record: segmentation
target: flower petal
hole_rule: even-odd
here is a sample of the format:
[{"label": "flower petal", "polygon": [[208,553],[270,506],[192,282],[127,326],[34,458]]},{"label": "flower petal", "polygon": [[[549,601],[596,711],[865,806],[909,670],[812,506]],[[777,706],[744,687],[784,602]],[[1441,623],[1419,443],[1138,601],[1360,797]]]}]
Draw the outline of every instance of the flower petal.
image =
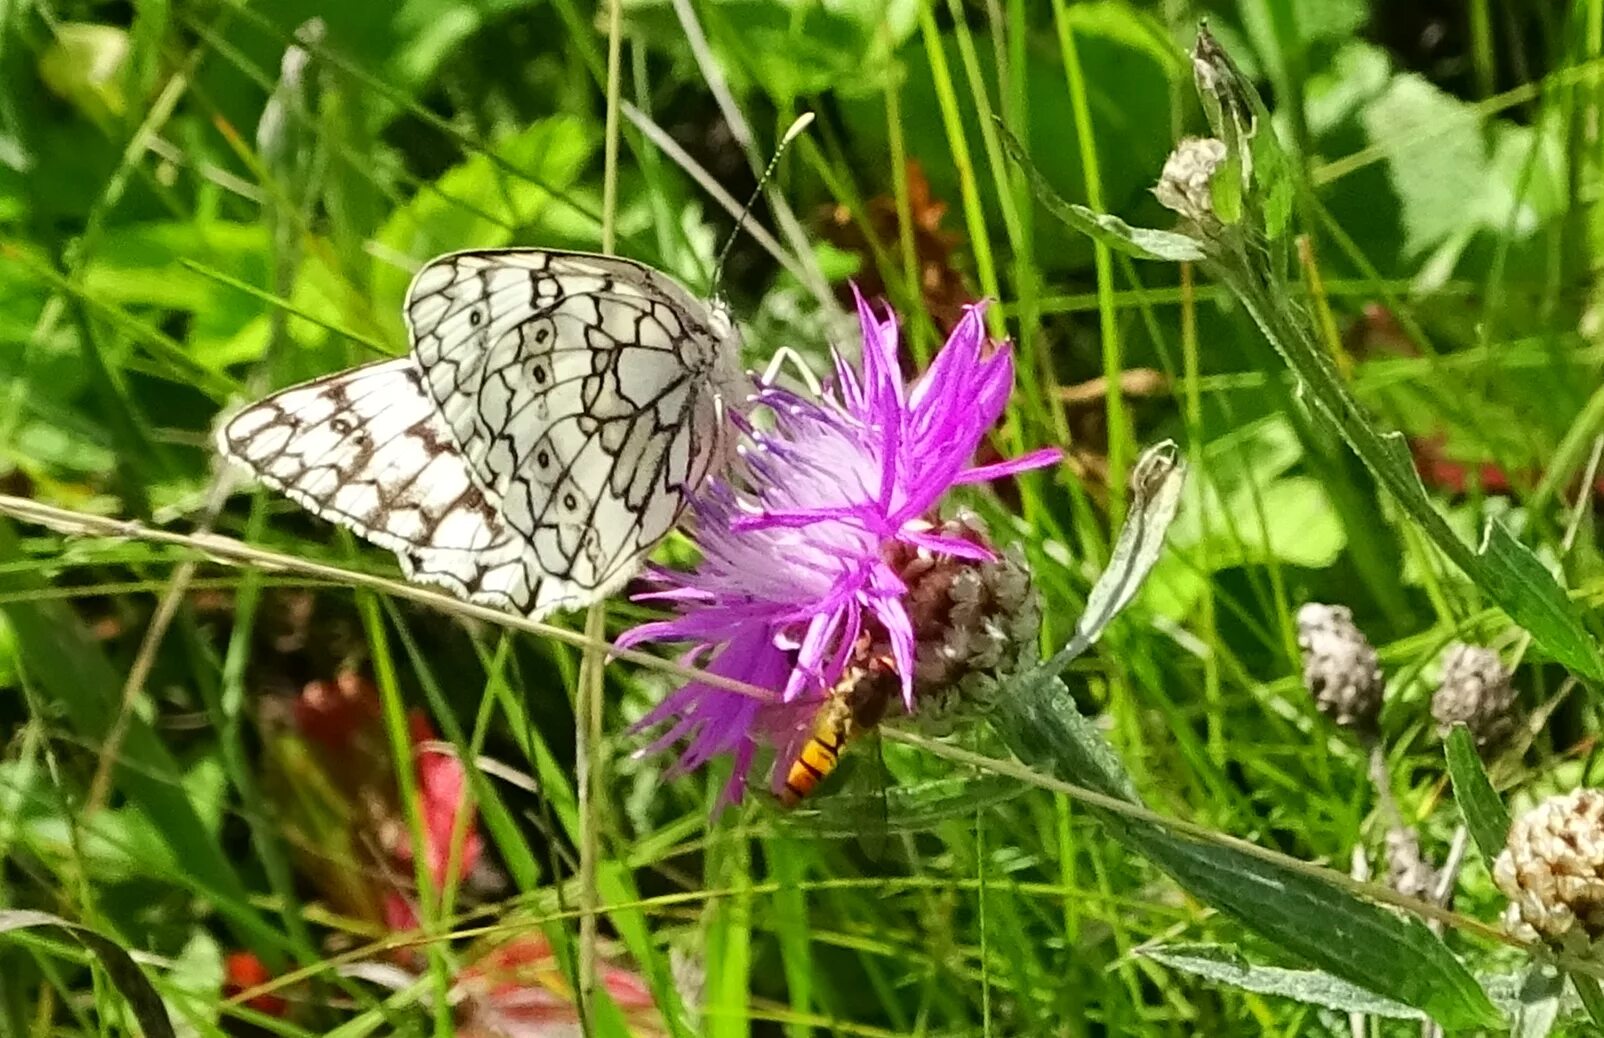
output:
[{"label": "flower petal", "polygon": [[970,484],[989,481],[1025,471],[1056,465],[1063,459],[1063,451],[1058,448],[1042,448],[1023,456],[1005,461],[972,467],[958,474],[954,479],[954,484]]}]

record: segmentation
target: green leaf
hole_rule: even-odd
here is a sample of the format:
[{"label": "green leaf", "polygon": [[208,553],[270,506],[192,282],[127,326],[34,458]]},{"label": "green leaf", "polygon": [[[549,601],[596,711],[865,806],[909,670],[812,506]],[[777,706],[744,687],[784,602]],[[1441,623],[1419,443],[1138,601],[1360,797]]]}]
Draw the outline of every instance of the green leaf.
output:
[{"label": "green leaf", "polygon": [[1471,733],[1462,723],[1452,728],[1446,741],[1445,752],[1457,802],[1471,836],[1489,870],[1506,843],[1510,820],[1506,809],[1486,775]]},{"label": "green leaf", "polygon": [[1590,975],[1574,972],[1570,974],[1571,982],[1589,1018],[1596,1027],[1604,1028],[1604,991],[1601,991],[1598,980]]},{"label": "green leaf", "polygon": [[1531,549],[1515,539],[1505,525],[1495,519],[1488,522],[1482,544],[1467,572],[1519,625],[1525,628],[1558,661],[1593,680],[1604,679],[1604,659],[1600,655],[1598,643],[1581,624],[1574,604],[1552,574]]},{"label": "green leaf", "polygon": [[426,84],[444,62],[473,35],[514,11],[537,6],[537,0],[478,0],[470,5],[443,0],[404,0],[395,7],[394,29],[403,42],[388,58],[387,65],[391,81],[412,86]]},{"label": "green leaf", "polygon": [[1024,171],[1038,200],[1056,217],[1072,229],[1102,242],[1115,250],[1139,259],[1177,262],[1203,260],[1205,254],[1199,242],[1184,234],[1145,228],[1134,228],[1111,214],[1095,212],[1085,206],[1068,202],[1056,192],[1032,162],[1021,144],[999,119],[995,119],[1000,140],[1009,157]]},{"label": "green leaf", "polygon": [[42,929],[58,933],[79,944],[98,959],[112,983],[127,1001],[146,1038],[177,1038],[162,1000],[146,975],[122,947],[93,930],[50,913],[26,910],[0,910],[0,934]]},{"label": "green leaf", "polygon": [[52,43],[39,55],[38,76],[50,90],[79,109],[84,115],[97,122],[108,123],[125,112],[128,102],[123,92],[124,74],[129,56],[129,39],[126,31],[113,25],[79,22],[63,22],[52,27]]},{"label": "green leaf", "polygon": [[[727,75],[753,79],[772,97],[781,101],[827,92],[850,97],[881,92],[889,80],[906,73],[895,58],[896,48],[917,29],[917,0],[890,0],[872,5],[796,0],[746,0],[710,10],[703,15],[713,51]],[[624,5],[626,38],[650,42],[654,48],[688,53],[683,27],[670,0],[628,0]]]},{"label": "green leaf", "polygon": [[765,821],[768,827],[778,833],[821,839],[855,838],[892,832],[924,832],[955,818],[973,818],[976,811],[989,809],[1018,797],[1032,787],[1011,776],[979,774],[883,787],[871,793],[839,793],[809,798],[809,806],[793,809]]},{"label": "green leaf", "polygon": [[1073,698],[1053,667],[1056,657],[1012,680],[998,697],[998,706],[987,718],[1016,756],[1027,764],[1039,764],[1058,777],[1134,803],[1142,802],[1122,760],[1092,722],[1076,708]]},{"label": "green leaf", "polygon": [[[550,207],[559,204],[595,151],[596,137],[580,119],[553,115],[497,142],[486,152],[476,153],[450,169],[390,216],[376,236],[384,254],[421,257],[456,248],[484,248],[511,244],[519,233],[536,224]],[[385,263],[375,267],[375,295],[381,300],[400,300],[410,275]],[[399,305],[388,309],[399,315]]]},{"label": "green leaf", "polygon": [[1022,760],[1066,754],[1065,765],[1078,777],[1071,780],[1134,803],[1140,801],[1129,775],[1115,752],[1076,707],[1058,675],[1077,657],[1089,649],[1140,589],[1158,559],[1180,503],[1186,471],[1173,441],[1165,440],[1145,450],[1133,468],[1129,483],[1131,494],[1125,521],[1117,537],[1108,566],[1095,582],[1072,639],[1050,659],[1011,678],[996,696],[1010,708],[993,713],[991,720]]},{"label": "green leaf", "polygon": [[1167,966],[1252,992],[1289,998],[1301,1002],[1337,1010],[1398,1019],[1421,1019],[1424,1014],[1416,1008],[1378,996],[1360,987],[1325,972],[1256,965],[1241,957],[1232,947],[1214,945],[1169,945],[1140,949],[1141,954]]},{"label": "green leaf", "polygon": [[1072,639],[1044,665],[1046,674],[1055,675],[1094,644],[1110,624],[1137,594],[1159,557],[1178,508],[1185,483],[1185,468],[1174,442],[1166,439],[1144,451],[1133,467],[1129,482],[1131,493],[1126,519],[1117,537],[1108,565],[1093,586]]},{"label": "green leaf", "polygon": [[1318,570],[1334,564],[1349,540],[1341,519],[1330,499],[1327,485],[1310,475],[1279,478],[1272,473],[1255,474],[1258,484],[1223,487],[1198,481],[1190,484],[1180,515],[1170,533],[1170,542],[1177,550],[1166,555],[1157,566],[1145,599],[1152,608],[1182,619],[1215,573],[1240,566],[1282,563]]},{"label": "green leaf", "polygon": [[1584,1012],[1582,1002],[1562,971],[1551,965],[1534,961],[1513,972],[1485,973],[1479,975],[1478,979],[1496,1006],[1509,1017],[1511,1038],[1545,1038],[1558,1020]]},{"label": "green leaf", "polygon": [[225,975],[224,955],[219,943],[210,933],[203,930],[192,934],[180,953],[173,961],[167,975],[167,998],[179,1018],[197,1015],[208,1023],[215,1024],[218,1018]]},{"label": "green leaf", "polygon": [[[1162,869],[1191,894],[1312,965],[1384,998],[1421,1010],[1445,1027],[1497,1026],[1502,1017],[1468,970],[1426,926],[1360,899],[1322,877],[1273,862],[1230,845],[1205,843],[1157,824],[1092,807],[1112,836]],[[1067,690],[1053,679],[999,698],[989,721],[1020,761],[1060,779],[1137,802],[1118,756],[1074,704]]]}]

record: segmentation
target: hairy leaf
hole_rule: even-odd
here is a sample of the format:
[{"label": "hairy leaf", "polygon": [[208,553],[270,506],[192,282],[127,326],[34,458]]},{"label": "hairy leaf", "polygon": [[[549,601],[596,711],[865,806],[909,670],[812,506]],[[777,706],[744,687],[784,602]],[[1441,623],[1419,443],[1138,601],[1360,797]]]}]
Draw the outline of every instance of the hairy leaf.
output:
[{"label": "hairy leaf", "polygon": [[1424,1015],[1416,1008],[1378,996],[1367,990],[1323,971],[1290,969],[1250,963],[1230,947],[1214,945],[1171,945],[1142,949],[1141,954],[1173,968],[1256,993],[1285,997],[1305,1003],[1343,1011],[1399,1019],[1421,1019]]}]

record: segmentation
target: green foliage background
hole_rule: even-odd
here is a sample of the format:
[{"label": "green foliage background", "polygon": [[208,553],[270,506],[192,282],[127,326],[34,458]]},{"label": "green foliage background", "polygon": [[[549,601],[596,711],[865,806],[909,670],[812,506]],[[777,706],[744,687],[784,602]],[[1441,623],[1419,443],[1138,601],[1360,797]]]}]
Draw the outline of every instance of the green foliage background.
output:
[{"label": "green foliage background", "polygon": [[[998,447],[1064,446],[1066,465],[970,500],[1031,561],[1045,604],[1044,649],[1065,643],[1109,551],[1139,446],[1173,436],[1192,465],[1182,512],[1150,585],[1067,682],[1155,811],[1344,872],[1357,846],[1379,867],[1384,832],[1363,749],[1326,724],[1300,687],[1293,614],[1305,600],[1348,604],[1389,667],[1384,758],[1401,811],[1439,861],[1461,819],[1427,709],[1440,648],[1457,637],[1503,648],[1535,723],[1529,747],[1491,769],[1510,806],[1597,779],[1598,701],[1493,608],[1311,414],[1286,367],[1233,296],[1192,269],[1131,261],[1054,220],[999,145],[992,115],[1007,125],[1060,196],[1144,227],[1174,224],[1148,192],[1178,135],[1205,131],[1186,55],[1201,17],[1261,88],[1292,161],[1303,270],[1296,290],[1375,430],[1405,432],[1436,507],[1468,543],[1496,517],[1562,579],[1590,631],[1604,577],[1591,507],[1604,405],[1597,291],[1604,3],[1049,0],[624,0],[616,249],[704,288],[732,218],[642,126],[658,126],[727,193],[744,199],[778,135],[802,111],[818,114],[774,180],[808,244],[802,273],[881,286],[927,359],[951,293],[997,299],[993,327],[1018,345],[1018,392]],[[671,676],[617,662],[606,670],[607,795],[581,814],[573,788],[576,650],[392,598],[269,571],[229,569],[172,548],[115,538],[69,538],[0,520],[0,904],[80,922],[134,952],[180,1028],[197,1033],[452,1033],[441,992],[484,933],[542,930],[569,962],[575,950],[575,857],[585,829],[599,837],[604,928],[667,999],[675,960],[692,953],[706,974],[700,1034],[1350,1034],[1347,1014],[1239,986],[1198,963],[1229,950],[1273,967],[1306,965],[1181,889],[1050,782],[988,774],[901,744],[859,744],[824,797],[790,816],[760,797],[710,823],[720,773],[667,780],[626,728],[671,686]],[[17,496],[189,531],[210,521],[212,421],[246,396],[406,348],[399,303],[415,264],[448,249],[516,244],[595,250],[603,220],[608,12],[568,0],[17,2],[0,5],[0,489]],[[405,708],[419,705],[472,768],[497,882],[424,907],[427,969],[396,994],[341,969],[382,959],[383,936],[327,904],[297,862],[306,849],[263,771],[262,705],[353,663],[377,678],[391,750],[406,752]],[[0,941],[0,1026],[7,1034],[114,1032],[126,1022],[112,975],[60,934],[22,930]],[[851,339],[809,285],[744,236],[725,282],[756,368],[782,345],[820,361],[826,341]],[[394,563],[271,495],[236,494],[214,528],[282,553],[388,575]],[[227,997],[223,956],[244,949],[284,976],[298,1011],[281,1020]],[[1527,958],[1458,924],[1444,938],[1507,1006]],[[1492,922],[1504,903],[1475,859],[1459,882],[1456,910]],[[182,578],[190,586],[155,654],[140,651],[163,591]],[[285,649],[286,602],[312,588],[312,633]],[[979,725],[953,741],[995,759],[1008,750]],[[747,148],[716,101],[724,88],[754,128]],[[335,826],[318,847],[338,870],[353,860]],[[1376,1008],[1381,1033],[1420,1033]],[[681,21],[689,10],[707,41],[701,54]],[[1094,378],[1130,392],[1071,392]],[[620,604],[617,629],[646,614]]]}]

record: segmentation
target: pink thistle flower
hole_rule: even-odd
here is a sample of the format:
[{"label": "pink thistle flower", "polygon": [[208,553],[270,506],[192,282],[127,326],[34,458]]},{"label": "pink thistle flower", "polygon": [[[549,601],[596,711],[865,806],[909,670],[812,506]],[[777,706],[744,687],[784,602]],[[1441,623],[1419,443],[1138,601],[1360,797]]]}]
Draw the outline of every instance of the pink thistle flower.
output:
[{"label": "pink thistle flower", "polygon": [[981,304],[969,307],[929,369],[909,386],[898,368],[898,327],[890,312],[881,317],[858,295],[863,357],[857,370],[836,354],[834,384],[819,400],[768,387],[755,398],[774,418],[769,430],[745,424],[744,472],[708,483],[694,504],[702,562],[692,573],[654,571],[666,588],[637,597],[672,604],[675,617],[641,625],[623,635],[620,646],[653,641],[690,642],[684,662],[778,693],[771,702],[694,681],[680,688],[639,723],[641,727],[668,724],[646,753],[684,738],[686,746],[670,773],[683,773],[725,753],[736,764],[721,803],[740,800],[759,744],[780,746],[773,777],[776,793],[801,746],[797,730],[870,642],[900,680],[903,705],[913,709],[917,633],[901,562],[914,555],[983,564],[997,558],[984,544],[940,531],[935,508],[950,489],[1054,463],[1061,453],[1053,448],[991,465],[971,466],[973,455],[1005,407],[1014,382],[1010,349],[986,339]]}]

